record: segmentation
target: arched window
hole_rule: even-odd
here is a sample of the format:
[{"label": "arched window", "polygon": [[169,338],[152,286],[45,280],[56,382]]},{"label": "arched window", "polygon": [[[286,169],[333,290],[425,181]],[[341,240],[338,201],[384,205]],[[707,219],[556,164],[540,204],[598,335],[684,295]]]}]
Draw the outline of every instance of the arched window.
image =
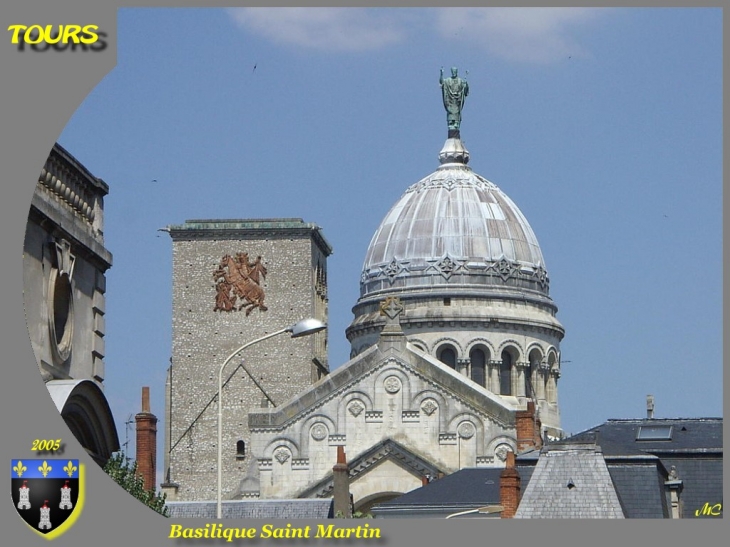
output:
[{"label": "arched window", "polygon": [[535,382],[539,379],[538,375],[539,365],[542,359],[541,353],[537,349],[533,349],[530,353],[529,360],[529,368],[525,377],[525,390],[527,398],[538,399],[538,390]]},{"label": "arched window", "polygon": [[511,354],[508,350],[503,350],[501,357],[501,361],[499,373],[500,383],[500,395],[512,395],[512,370],[513,358]]},{"label": "arched window", "polygon": [[413,342],[413,346],[418,350],[424,353],[427,353],[427,351],[423,344],[417,342]]},{"label": "arched window", "polygon": [[445,364],[454,369],[456,368],[456,353],[452,346],[443,346],[439,351],[438,355],[438,359]]},{"label": "arched window", "polygon": [[559,370],[556,362],[557,360],[555,354],[551,353],[548,358],[549,372],[545,380],[546,386],[546,398],[549,403],[557,403],[557,389],[555,373]]},{"label": "arched window", "polygon": [[486,357],[484,351],[480,349],[475,349],[470,352],[471,370],[471,379],[479,385],[486,387]]},{"label": "arched window", "polygon": [[239,458],[245,457],[245,442],[242,440],[238,440],[236,444],[236,456]]}]

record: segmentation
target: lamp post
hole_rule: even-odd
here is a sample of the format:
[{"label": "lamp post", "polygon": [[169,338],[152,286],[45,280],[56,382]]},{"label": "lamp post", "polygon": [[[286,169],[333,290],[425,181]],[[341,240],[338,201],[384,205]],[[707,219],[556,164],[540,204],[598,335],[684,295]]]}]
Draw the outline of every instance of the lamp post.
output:
[{"label": "lamp post", "polygon": [[218,382],[218,434],[217,438],[218,446],[217,473],[217,519],[222,519],[222,410],[223,406],[222,399],[222,383],[223,371],[227,364],[238,354],[245,349],[255,344],[281,334],[286,333],[290,333],[292,338],[296,338],[316,333],[325,329],[326,325],[317,319],[309,318],[304,319],[289,327],[271,333],[242,345],[227,357],[219,369]]},{"label": "lamp post", "polygon": [[451,514],[445,517],[445,519],[448,519],[474,513],[485,514],[500,513],[504,511],[504,507],[501,505],[490,505],[482,507],[463,511]]}]

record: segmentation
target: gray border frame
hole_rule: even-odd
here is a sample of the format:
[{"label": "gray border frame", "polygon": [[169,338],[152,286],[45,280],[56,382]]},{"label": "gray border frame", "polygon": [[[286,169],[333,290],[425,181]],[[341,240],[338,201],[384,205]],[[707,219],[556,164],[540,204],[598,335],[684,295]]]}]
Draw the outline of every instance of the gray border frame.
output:
[{"label": "gray border frame", "polygon": [[[62,437],[67,444],[66,457],[80,459],[86,465],[86,502],[82,513],[70,530],[51,542],[57,545],[84,547],[102,544],[108,547],[172,543],[189,545],[220,544],[220,541],[198,540],[175,541],[167,539],[170,524],[178,522],[187,526],[204,526],[207,522],[194,519],[183,521],[167,520],[144,507],[115,485],[88,457],[65,427],[38,375],[25,324],[22,296],[22,246],[27,213],[34,186],[33,182],[58,135],[88,92],[116,65],[116,8],[129,5],[182,6],[207,5],[200,0],[166,0],[129,2],[118,0],[102,5],[92,0],[30,0],[24,3],[0,6],[4,26],[0,46],[2,74],[0,153],[3,181],[0,208],[2,259],[0,263],[0,306],[2,310],[0,340],[3,381],[0,387],[0,409],[2,418],[0,462],[9,462],[12,457],[29,457],[32,439]],[[367,542],[402,547],[454,543],[469,545],[558,543],[562,545],[669,544],[719,544],[718,538],[728,535],[725,519],[669,522],[526,521],[472,520],[453,521],[427,520],[369,521],[381,529],[384,539]],[[98,24],[107,34],[108,48],[90,55],[55,53],[17,52],[10,44],[7,24],[64,23],[77,22]],[[9,493],[0,511],[0,527],[3,544],[22,546],[43,544],[44,540],[32,532],[15,513]],[[227,522],[239,526],[261,526],[264,522]],[[421,6],[429,3],[400,0],[397,5]],[[9,475],[3,474],[0,488],[9,491]],[[663,5],[698,7],[690,2],[667,2]],[[315,545],[323,540],[285,540]],[[222,1],[219,6],[256,3]],[[265,545],[269,541],[257,539],[245,542]],[[703,3],[703,5],[722,7],[721,1]],[[359,544],[367,541],[339,541],[335,543]],[[383,2],[360,2],[367,5],[389,5]],[[345,3],[315,2],[319,5],[341,5]],[[485,5],[471,1],[459,5]],[[727,27],[728,17],[725,11],[722,19]],[[611,4],[629,6],[634,3],[622,2]],[[725,295],[730,286],[726,280]],[[305,521],[296,524],[317,524]]]}]

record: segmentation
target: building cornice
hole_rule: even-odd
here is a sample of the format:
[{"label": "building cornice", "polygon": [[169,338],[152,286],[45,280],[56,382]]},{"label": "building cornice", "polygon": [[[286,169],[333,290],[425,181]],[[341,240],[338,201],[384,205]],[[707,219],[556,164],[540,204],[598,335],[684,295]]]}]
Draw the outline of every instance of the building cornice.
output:
[{"label": "building cornice", "polygon": [[165,228],[174,241],[220,239],[289,238],[311,238],[326,256],[331,255],[333,251],[331,246],[324,237],[319,226],[313,223],[306,223],[300,218],[281,218],[279,219],[203,219],[187,220],[181,225],[170,225]]}]

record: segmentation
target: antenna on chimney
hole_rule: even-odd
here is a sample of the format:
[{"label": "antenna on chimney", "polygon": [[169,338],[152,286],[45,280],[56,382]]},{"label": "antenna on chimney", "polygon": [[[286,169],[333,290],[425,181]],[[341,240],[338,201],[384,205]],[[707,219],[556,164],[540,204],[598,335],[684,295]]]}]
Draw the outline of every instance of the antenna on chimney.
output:
[{"label": "antenna on chimney", "polygon": [[647,419],[652,419],[654,416],[654,396],[650,394],[646,396],[647,414]]},{"label": "antenna on chimney", "polygon": [[133,414],[129,414],[127,421],[125,421],[125,442],[123,446],[123,451],[125,460],[128,460],[128,456],[127,451],[129,443],[129,430],[131,425],[135,422],[133,418]]}]

